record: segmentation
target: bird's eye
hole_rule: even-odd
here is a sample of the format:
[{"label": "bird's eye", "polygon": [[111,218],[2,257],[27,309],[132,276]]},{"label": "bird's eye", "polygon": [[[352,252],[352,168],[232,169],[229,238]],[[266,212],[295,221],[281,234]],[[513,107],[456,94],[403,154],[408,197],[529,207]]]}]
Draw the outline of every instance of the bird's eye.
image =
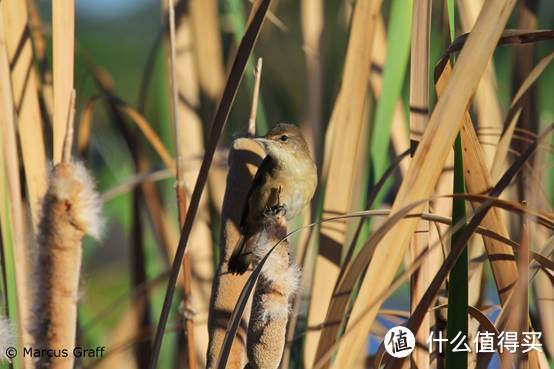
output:
[{"label": "bird's eye", "polygon": [[280,137],[280,141],[285,142],[287,142],[289,138],[287,135],[283,135]]}]

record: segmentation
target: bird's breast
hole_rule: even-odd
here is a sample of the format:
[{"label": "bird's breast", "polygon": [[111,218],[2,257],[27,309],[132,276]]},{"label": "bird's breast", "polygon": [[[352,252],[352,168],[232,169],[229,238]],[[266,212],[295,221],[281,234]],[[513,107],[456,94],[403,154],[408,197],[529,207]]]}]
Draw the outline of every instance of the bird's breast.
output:
[{"label": "bird's breast", "polygon": [[286,179],[279,182],[283,183],[280,199],[281,203],[285,204],[287,208],[286,219],[289,220],[295,217],[310,201],[314,193],[317,181],[316,180],[316,173],[304,172],[302,173],[289,173],[285,175]]}]

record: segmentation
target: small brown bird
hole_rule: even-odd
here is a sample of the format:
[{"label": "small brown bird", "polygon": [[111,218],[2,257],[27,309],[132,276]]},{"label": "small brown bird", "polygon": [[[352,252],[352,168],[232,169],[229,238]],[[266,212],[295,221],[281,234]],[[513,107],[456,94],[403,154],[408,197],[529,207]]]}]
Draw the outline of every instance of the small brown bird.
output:
[{"label": "small brown bird", "polygon": [[263,146],[267,154],[257,171],[249,191],[240,224],[241,236],[235,247],[229,262],[229,272],[243,274],[248,268],[252,251],[256,246],[257,237],[254,237],[260,230],[266,217],[284,213],[285,219],[289,220],[295,217],[311,200],[317,185],[317,171],[316,166],[310,155],[307,144],[300,131],[296,126],[289,124],[278,124],[263,137],[254,139]]}]

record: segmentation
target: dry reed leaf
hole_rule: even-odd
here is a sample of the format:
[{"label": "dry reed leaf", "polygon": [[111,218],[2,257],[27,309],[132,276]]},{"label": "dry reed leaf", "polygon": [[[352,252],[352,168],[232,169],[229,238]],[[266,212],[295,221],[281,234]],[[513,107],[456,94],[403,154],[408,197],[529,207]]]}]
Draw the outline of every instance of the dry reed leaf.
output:
[{"label": "dry reed leaf", "polygon": [[[541,41],[550,40],[554,37],[554,30],[539,30],[533,31],[517,29],[505,29],[502,33],[496,45],[520,44],[533,43]],[[452,53],[461,50],[471,34],[467,33],[459,36],[452,42],[444,54],[439,63],[446,63],[447,59],[443,58]]]},{"label": "dry reed leaf", "polygon": [[[519,48],[517,53],[514,56],[512,74],[512,93],[518,88],[522,86],[534,67],[537,48],[532,42]],[[518,120],[517,126],[528,131],[537,133],[540,128],[540,121],[537,98],[537,88],[531,88],[532,91],[524,97],[522,102],[523,108]],[[531,30],[536,30],[538,25],[538,16],[539,10],[536,4],[530,1],[523,1],[518,3],[516,28],[520,29]],[[524,175],[518,178],[515,190],[520,199],[528,199],[527,195],[530,191],[531,177]],[[523,141],[514,141],[511,146],[517,152],[522,152],[527,147],[527,143]],[[534,159],[530,164],[532,168],[535,163]]]},{"label": "dry reed leaf", "polygon": [[534,252],[530,252],[534,260],[541,265],[541,267],[547,270],[553,271],[554,273],[554,262],[548,258],[540,254]]},{"label": "dry reed leaf", "polygon": [[[477,196],[462,194],[446,195],[438,196],[452,200],[452,198],[459,198],[468,201],[483,203],[487,201],[491,202],[493,206],[504,210],[516,212],[518,214],[526,214],[531,217],[535,217],[539,212],[536,210],[525,208],[516,208],[513,203],[501,200],[488,196]],[[308,227],[325,222],[334,222],[352,218],[369,217],[388,217],[391,213],[391,209],[374,209],[348,213],[348,215],[327,218],[315,223],[308,225]],[[452,226],[451,217],[438,215],[433,213],[417,213],[411,212],[404,217],[409,218],[420,218],[435,223],[443,224],[447,226]],[[518,243],[487,228],[483,227],[477,227],[476,233],[496,240],[512,248],[518,248]],[[550,221],[545,218],[540,221],[535,218],[534,221],[538,224],[549,230],[554,229],[554,222]],[[548,250],[543,250],[537,255],[546,255],[552,252]]]},{"label": "dry reed leaf", "polygon": [[512,101],[510,108],[504,123],[504,131],[498,143],[491,170],[491,173],[493,180],[498,178],[501,174],[502,169],[505,165],[510,144],[512,140],[516,124],[521,113],[524,107],[525,98],[531,89],[531,88],[554,58],[554,53],[550,53],[550,54],[541,59],[523,82]]},{"label": "dry reed leaf", "polygon": [[427,0],[414,0],[412,30],[410,69],[410,139],[413,145],[420,141],[427,124],[429,112],[429,75],[428,71],[429,59],[431,16],[431,1]]},{"label": "dry reed leaf", "polygon": [[[477,123],[479,139],[482,145],[487,166],[490,170],[494,158],[495,146],[498,142],[498,138],[487,133],[494,132],[498,133],[502,132],[502,111],[497,96],[496,72],[492,60],[488,65],[480,82],[477,88],[474,99],[474,104],[477,115]],[[484,0],[457,0],[457,4],[463,32],[470,32],[473,27],[484,2]],[[473,244],[470,248],[470,253],[475,249]],[[472,284],[470,290],[477,285]]]},{"label": "dry reed leaf", "polygon": [[53,117],[53,85],[52,72],[49,64],[48,66],[45,32],[39,9],[36,0],[26,0],[28,11],[29,27],[35,54],[34,60],[38,67],[38,72],[37,83],[39,86],[39,105],[42,111],[43,126],[52,126],[51,120]]},{"label": "dry reed leaf", "polygon": [[218,6],[218,0],[191,0],[189,5],[190,7],[194,52],[194,56],[196,59],[198,78],[201,90],[213,101],[217,101],[221,95],[225,80],[225,76],[223,63],[222,46],[219,23]]},{"label": "dry reed leaf", "polygon": [[[468,305],[468,315],[474,318],[479,324],[479,328],[484,328],[488,332],[493,332],[498,335],[500,333],[496,326],[492,323],[482,311],[478,309],[471,305]],[[384,346],[382,341],[379,347],[375,358],[374,365],[376,368],[382,362],[385,351]],[[439,310],[443,310],[448,308],[448,304],[441,304],[430,310],[434,311]],[[405,317],[409,319],[409,314]],[[467,342],[472,341],[471,339]],[[425,345],[425,342],[422,343]]]},{"label": "dry reed leaf", "polygon": [[64,138],[66,137],[66,127],[67,118],[69,114],[71,94],[73,90],[74,68],[74,48],[75,6],[74,1],[52,0],[52,7],[53,51],[53,69],[54,103],[53,132],[53,160],[54,164],[61,163]]},{"label": "dry reed leaf", "polygon": [[[176,136],[179,143],[180,156],[183,163],[179,165],[183,170],[180,179],[187,188],[191,188],[196,181],[200,167],[200,160],[186,160],[192,157],[202,157],[204,150],[204,140],[202,128],[202,122],[194,109],[198,105],[200,87],[194,63],[194,56],[189,47],[193,41],[191,19],[183,13],[177,21],[178,26],[176,30],[176,49],[181,50],[176,56],[176,78],[175,82],[178,90],[178,95],[185,99],[178,99],[177,114],[178,120],[182,128]],[[206,191],[200,201],[198,218],[191,231],[191,246],[188,253],[191,261],[192,273],[192,309],[200,314],[208,314],[211,289],[211,282],[214,278],[213,255],[213,245],[210,227],[210,211]],[[206,354],[208,347],[209,337],[205,326],[196,322],[194,332],[197,362],[199,367],[206,367]],[[186,163],[187,167],[183,168]]]},{"label": "dry reed leaf", "polygon": [[[550,355],[554,355],[554,327],[549,322],[552,316],[554,316],[554,286],[545,273],[539,272],[536,276],[533,287],[540,325],[540,329],[543,333],[544,343],[546,350]],[[548,237],[548,232],[543,229],[538,229],[534,232],[537,236],[537,242],[543,245]]]},{"label": "dry reed leaf", "polygon": [[[4,248],[11,247],[15,272],[17,307],[17,315],[19,319],[18,330],[19,339],[22,346],[28,346],[33,342],[28,330],[30,305],[29,298],[30,283],[28,281],[30,267],[28,263],[29,257],[27,248],[26,229],[24,217],[24,206],[21,196],[21,186],[19,174],[19,161],[17,149],[16,122],[16,114],[10,78],[10,66],[6,44],[6,32],[4,18],[6,3],[0,3],[0,77],[0,111],[4,112],[0,116],[0,147],[2,159],[1,186],[3,191],[0,212],[2,220],[2,232],[3,236],[11,235],[11,244],[3,244]],[[28,365],[33,361],[29,358],[19,358]],[[5,251],[4,255],[11,255]]]},{"label": "dry reed leaf", "polygon": [[[434,214],[411,212],[412,207],[419,204],[414,204],[413,206],[402,210],[399,214],[395,215],[395,220],[382,226],[363,247],[361,252],[356,256],[356,260],[347,264],[353,268],[346,268],[342,271],[341,278],[341,284],[336,288],[335,295],[338,297],[347,298],[352,290],[359,274],[363,270],[363,266],[368,263],[377,242],[382,238],[384,233],[399,219],[403,217],[408,218],[422,218],[429,221],[451,225],[451,218],[440,216]],[[513,203],[504,201],[493,197],[485,196],[478,196],[462,194],[444,195],[440,197],[449,198],[458,198],[470,201],[489,202],[495,206],[499,207],[506,210],[514,210],[534,216],[539,213],[535,210],[526,209],[525,207],[518,207]],[[413,271],[421,266],[423,258],[428,256],[440,242],[436,242],[431,247],[420,259],[404,272],[404,274],[396,279],[392,286],[379,297],[384,299],[390,295]],[[366,216],[387,216],[391,214],[391,209],[378,209],[349,213],[348,215],[325,219],[315,224],[348,218]],[[517,243],[496,233],[492,232],[485,228],[477,227],[475,232],[501,242],[513,248],[519,247]],[[319,360],[314,367],[319,368],[329,358],[332,351],[328,350],[318,355]],[[343,309],[348,300],[336,298],[331,302],[335,305],[330,310]],[[340,321],[336,320],[332,321],[327,320],[326,326],[336,330]],[[554,225],[554,223],[544,219],[545,225],[550,228]],[[454,230],[450,229],[449,233],[455,231],[455,229],[460,228],[461,224],[457,224]],[[364,313],[365,316],[369,311],[369,307]],[[425,199],[420,203],[425,203]],[[326,337],[332,337],[332,334]],[[349,334],[348,330],[345,334]],[[535,220],[540,223],[538,219]]]},{"label": "dry reed leaf", "polygon": [[317,165],[320,166],[322,157],[322,141],[323,137],[322,116],[322,89],[323,91],[322,67],[320,57],[321,36],[323,31],[324,17],[323,13],[324,11],[323,0],[301,0],[300,5],[302,34],[305,63],[307,94],[307,105],[305,113],[306,124],[302,125],[303,132],[309,144],[310,150],[314,156]]},{"label": "dry reed leaf", "polygon": [[[393,213],[411,203],[429,197],[433,190],[449,151],[459,130],[463,114],[491,57],[495,47],[514,5],[514,0],[489,0],[483,8],[473,30],[460,54],[452,75],[445,89],[442,99],[438,101],[423,137],[393,205]],[[380,243],[376,250],[361,286],[351,314],[350,321],[358,321],[354,328],[347,324],[347,329],[353,328],[357,330],[341,341],[335,363],[335,367],[348,367],[356,353],[363,349],[367,333],[374,320],[381,301],[373,306],[368,314],[358,322],[361,312],[365,311],[367,304],[388,287],[394,276],[417,224],[417,220],[404,220],[393,227]],[[341,317],[344,311],[335,311],[339,316],[330,316],[333,320]],[[455,123],[451,125],[439,124],[447,119]],[[441,141],[434,140],[441,136]]]},{"label": "dry reed leaf", "polygon": [[[122,100],[108,93],[105,98],[119,110],[127,115],[131,120],[136,125],[159,156],[166,167],[174,173],[176,173],[176,166],[171,154],[169,152],[146,118],[135,109]],[[81,116],[78,143],[78,151],[82,156],[87,146],[90,139],[90,133],[92,122],[92,118],[94,110],[100,97],[94,96],[86,104]]]},{"label": "dry reed leaf", "polygon": [[[496,326],[494,325],[482,311],[472,305],[468,305],[468,314],[474,318],[480,323],[481,327],[485,328],[486,331],[491,332],[498,334],[500,333]],[[446,309],[448,308],[448,304],[443,304],[433,308],[433,310]]]},{"label": "dry reed leaf", "polygon": [[[435,188],[434,193],[437,197],[430,202],[430,207],[435,215],[450,216],[452,213],[452,200],[449,198],[441,195],[451,194],[453,189],[453,183],[454,151],[450,150]],[[436,274],[444,260],[445,247],[435,249],[437,250],[431,253],[428,266],[430,269],[430,274],[432,275]],[[441,239],[441,235],[446,234],[448,227],[442,224],[437,224],[434,226],[430,227],[429,238],[429,243],[433,244]]]},{"label": "dry reed leaf", "polygon": [[[458,239],[455,245],[452,245],[451,251],[438,273],[434,277],[429,287],[416,310],[410,317],[406,325],[407,328],[413,331],[417,331],[424,316],[430,307],[441,285],[456,262],[462,251],[466,246],[467,241],[478,227],[494,203],[503,202],[496,198],[504,191],[536,149],[539,142],[543,140],[551,133],[554,128],[554,124],[552,124],[537,138],[508,169],[502,177],[490,191],[489,200],[483,203],[474,214],[469,223],[465,226]],[[404,359],[392,359],[386,367],[399,369]],[[500,331],[504,328],[497,320],[496,326]],[[536,368],[538,364],[538,359],[535,363],[531,363],[531,367]],[[468,199],[475,196],[469,195]],[[510,301],[513,294],[508,299]],[[533,358],[534,357],[530,357],[530,362]],[[508,305],[509,301],[504,308]]]},{"label": "dry reed leaf", "polygon": [[[255,173],[265,154],[261,146],[252,140],[246,139],[239,139],[234,142],[229,155],[229,170],[225,198],[223,203],[222,222],[224,229],[222,233],[220,249],[221,253],[221,260],[213,284],[208,325],[210,337],[207,362],[207,368],[215,368],[226,333],[226,329],[230,321],[231,314],[236,305],[240,294],[250,274],[249,271],[242,275],[235,275],[228,273],[228,262],[236,243],[240,237],[239,225],[241,213],[238,209],[242,209],[245,203],[248,190]],[[227,367],[242,369],[246,363],[246,324],[248,315],[241,324],[240,330],[232,345]]]},{"label": "dry reed leaf", "polygon": [[92,120],[92,116],[96,105],[99,99],[99,96],[92,96],[87,102],[81,113],[81,117],[79,127],[77,147],[78,156],[83,158],[88,147],[90,140]]},{"label": "dry reed leaf", "polygon": [[[421,218],[431,221],[451,225],[451,218],[425,213],[421,214],[412,212],[411,209],[419,204],[423,203],[427,200],[422,201],[404,209],[395,214],[393,219],[389,219],[371,238],[362,248],[361,252],[356,256],[356,260],[350,264],[352,268],[345,270],[343,275],[345,276],[342,286],[337,287],[336,296],[347,297],[349,293],[352,289],[363,266],[367,264],[376,244],[390,228],[396,222],[403,217],[417,219]],[[401,275],[396,278],[391,287],[382,293],[374,302],[388,297],[416,270],[421,267],[423,258],[427,257],[439,243],[440,242],[430,245],[430,249],[416,262],[409,266]],[[382,209],[378,210],[371,210],[353,213],[343,216],[322,220],[321,222],[337,220],[350,217],[371,216],[387,216],[391,214],[391,209]],[[518,243],[499,235],[484,228],[477,226],[475,232],[502,242],[513,248],[519,247]],[[479,201],[485,201],[489,205],[498,206],[504,209],[510,209],[513,205],[494,197],[486,197],[481,197]],[[332,348],[318,355],[319,360],[314,367],[319,368],[330,358],[332,352]],[[444,197],[453,198],[459,198],[468,201],[472,201],[476,200],[476,196],[461,194],[447,195]],[[464,223],[458,223],[451,228],[448,233],[456,232]],[[333,304],[343,304],[349,302],[345,299],[334,299]],[[328,321],[325,325],[338,327],[339,321]],[[545,246],[542,253],[547,254],[551,253]],[[520,210],[524,213],[530,211],[524,208]],[[364,315],[370,312],[369,307],[364,313]],[[350,334],[350,331],[346,331],[345,335]],[[339,346],[336,343],[333,347]]]},{"label": "dry reed leaf", "polygon": [[[460,132],[462,143],[462,151],[464,167],[464,176],[467,190],[469,194],[481,194],[485,193],[492,188],[493,181],[490,176],[483,151],[473,127],[469,113],[466,111],[462,119],[462,128]],[[489,239],[483,239],[486,247],[501,303],[504,303],[510,292],[510,288],[517,279],[517,268],[514,260],[509,257],[505,258],[498,258],[493,255],[504,255],[513,256],[513,252],[510,248]],[[498,210],[493,208],[484,219],[483,224],[488,228],[506,237],[509,237],[507,229],[501,218]],[[439,97],[443,94],[444,87],[450,77],[451,69],[448,63],[441,73],[441,76],[436,85],[437,93]],[[480,204],[474,204],[475,209]]]},{"label": "dry reed leaf", "polygon": [[165,166],[173,172],[176,172],[175,162],[169,153],[161,140],[157,135],[148,121],[137,111],[125,103],[120,101],[116,103],[117,107],[129,117],[137,126],[141,131],[146,139],[153,147],[163,161]]},{"label": "dry reed leaf", "polygon": [[[419,142],[428,122],[429,108],[429,74],[428,70],[429,60],[432,0],[415,0],[413,4],[411,44],[410,71],[410,139],[413,153]],[[436,269],[436,265],[431,264],[434,260],[430,258],[424,261],[420,269],[412,274],[410,284],[410,302],[411,312],[415,309],[430,281],[431,270]],[[428,369],[430,365],[430,355],[424,344],[427,338],[431,323],[429,314],[424,318],[420,330],[416,333],[415,338],[418,344],[411,358],[412,365],[420,369]],[[429,241],[429,222],[421,219],[411,241],[410,250],[410,256],[413,263],[428,249]]]},{"label": "dry reed leaf", "polygon": [[[352,22],[341,86],[333,110],[326,135],[323,171],[323,178],[326,183],[325,189],[326,193],[323,204],[323,216],[347,213],[351,205],[356,164],[365,159],[356,157],[359,147],[366,138],[362,134],[364,106],[368,90],[368,82],[375,29],[375,23],[371,20],[376,18],[380,10],[381,0],[356,1]],[[332,228],[325,224],[321,228],[319,252],[316,260],[312,290],[312,301],[317,303],[310,304],[308,316],[308,326],[314,328],[324,321],[326,310],[332,295],[332,289],[339,274],[342,250],[342,246],[346,240],[346,224],[342,223]],[[320,329],[310,329],[306,337],[305,352],[305,361],[308,366],[314,361],[317,345],[320,335]]]},{"label": "dry reed leaf", "polygon": [[[338,332],[344,317],[344,313],[347,308],[351,293],[360,275],[374,256],[378,243],[385,237],[388,231],[393,228],[396,223],[409,215],[419,206],[429,200],[425,199],[416,202],[405,207],[394,213],[389,211],[389,215],[383,224],[378,228],[375,231],[357,254],[349,263],[344,265],[340,278],[335,287],[324,324],[316,355],[316,361],[313,366],[315,368],[327,367],[329,358],[332,354],[331,350],[335,345],[336,336]],[[340,311],[342,315],[338,315]],[[351,330],[347,333],[351,334]],[[360,213],[366,213],[366,211]]]},{"label": "dry reed leaf", "polygon": [[155,182],[165,180],[173,177],[173,174],[167,169],[163,169],[159,170],[156,170],[139,173],[120,183],[108,189],[101,194],[103,202],[107,202],[110,201],[117,197],[127,193],[131,191],[136,187],[141,184],[145,182]]},{"label": "dry reed leaf", "polygon": [[[5,40],[11,72],[13,96],[18,118],[17,127],[21,149],[27,189],[34,227],[36,227],[40,210],[40,200],[46,191],[46,172],[47,168],[42,124],[37,92],[38,88],[36,73],[33,64],[33,47],[27,30],[28,24],[27,6],[25,1],[17,0],[4,0],[1,5],[1,15],[4,19],[4,23],[7,30]],[[9,72],[3,76],[10,76]]]}]

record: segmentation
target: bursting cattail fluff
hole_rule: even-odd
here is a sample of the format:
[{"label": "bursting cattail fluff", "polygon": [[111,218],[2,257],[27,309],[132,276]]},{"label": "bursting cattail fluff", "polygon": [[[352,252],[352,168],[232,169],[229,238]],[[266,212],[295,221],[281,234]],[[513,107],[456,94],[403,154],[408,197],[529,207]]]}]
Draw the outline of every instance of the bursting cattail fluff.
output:
[{"label": "bursting cattail fluff", "polygon": [[0,362],[6,361],[11,363],[11,359],[7,353],[10,348],[14,347],[15,343],[15,337],[14,330],[10,321],[6,318],[0,316]]},{"label": "bursting cattail fluff", "polygon": [[[251,316],[249,322],[247,343],[248,369],[278,369],[285,345],[286,329],[289,315],[291,311],[290,306],[291,297],[297,292],[300,282],[300,269],[294,264],[290,262],[288,241],[284,240],[272,252],[263,266],[257,284],[253,299]],[[262,230],[257,236],[253,259],[255,263],[259,262],[286,233],[286,223],[283,217],[278,217],[266,221]]]}]

